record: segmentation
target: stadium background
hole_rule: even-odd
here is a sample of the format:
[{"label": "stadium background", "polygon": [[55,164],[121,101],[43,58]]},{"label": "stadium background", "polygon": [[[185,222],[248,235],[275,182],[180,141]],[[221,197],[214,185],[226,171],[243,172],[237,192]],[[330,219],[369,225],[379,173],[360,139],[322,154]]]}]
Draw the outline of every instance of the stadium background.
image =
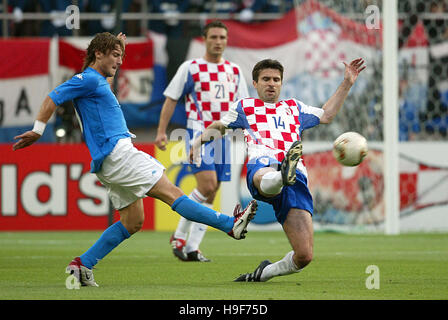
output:
[{"label": "stadium background", "polygon": [[[251,80],[250,71],[255,61],[268,57],[279,59],[286,67],[282,97],[294,96],[311,105],[320,106],[335,90],[342,77],[342,61],[364,56],[368,67],[352,90],[343,110],[332,125],[304,133],[305,158],[316,209],[314,220],[316,228],[384,232],[384,164],[383,155],[384,113],[391,112],[382,103],[382,23],[369,28],[366,23],[371,14],[366,9],[372,4],[382,11],[382,1],[66,1],[23,1],[2,1],[1,22],[0,87],[0,230],[101,230],[118,217],[111,215],[110,205],[104,190],[89,172],[89,156],[70,105],[59,109],[38,145],[24,151],[12,152],[11,147],[14,136],[31,127],[44,96],[54,87],[79,71],[82,64],[82,53],[94,33],[124,31],[129,39],[124,62],[114,87],[131,130],[137,135],[137,146],[158,158],[168,169],[169,177],[188,193],[194,186],[194,179],[181,167],[182,155],[175,141],[169,146],[177,152],[159,152],[151,143],[154,139],[166,85],[182,61],[204,54],[199,30],[210,17],[224,20],[229,25],[229,41],[225,57],[241,66],[247,80]],[[398,0],[399,50],[399,172],[400,231],[448,231],[448,146],[446,139],[448,124],[448,76],[447,72],[448,42],[448,14],[446,1]],[[331,142],[343,131],[358,131],[369,140],[370,153],[365,161],[357,168],[342,168],[331,156]],[[235,164],[232,169],[232,182],[223,185],[215,203],[215,209],[230,213],[236,201],[248,202],[248,194],[244,181],[242,145],[234,143]],[[147,217],[144,230],[174,230],[178,217],[160,202],[147,198],[145,202]],[[279,229],[269,208],[262,205],[251,229]],[[65,24],[68,15],[64,9],[76,4],[80,11],[80,29],[68,29]],[[185,124],[183,105],[179,103],[171,123],[170,132],[174,133]]]}]

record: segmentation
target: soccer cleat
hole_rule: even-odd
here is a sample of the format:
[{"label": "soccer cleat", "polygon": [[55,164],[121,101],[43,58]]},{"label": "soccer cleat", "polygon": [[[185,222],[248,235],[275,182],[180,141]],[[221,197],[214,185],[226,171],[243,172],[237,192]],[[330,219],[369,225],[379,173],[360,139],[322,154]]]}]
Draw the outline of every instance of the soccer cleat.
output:
[{"label": "soccer cleat", "polygon": [[282,175],[283,183],[285,185],[294,185],[296,181],[296,168],[302,154],[302,146],[301,141],[295,141],[291,146],[281,164],[280,170]]},{"label": "soccer cleat", "polygon": [[250,273],[242,274],[237,278],[233,281],[238,282],[260,282],[261,275],[266,266],[270,265],[272,263],[268,260],[263,260],[255,270],[253,273]]},{"label": "soccer cleat", "polygon": [[95,282],[92,270],[88,268],[83,265],[80,259],[80,257],[75,257],[70,263],[67,267],[65,272],[74,275],[79,282],[82,286],[86,286],[99,287],[99,285]]},{"label": "soccer cleat", "polygon": [[206,262],[210,262],[211,260],[206,258],[201,252],[200,250],[195,250],[197,251],[194,251],[187,253],[187,261],[191,261]]},{"label": "soccer cleat", "polygon": [[179,238],[175,238],[173,233],[170,239],[170,245],[171,243],[173,253],[175,256],[176,257],[182,261],[188,261],[188,258],[185,252],[185,248],[186,242],[185,240]]},{"label": "soccer cleat", "polygon": [[257,200],[251,200],[247,206],[243,211],[240,211],[242,205],[237,204],[234,210],[234,225],[232,229],[228,234],[232,237],[238,240],[240,239],[244,239],[247,232],[247,227],[250,221],[254,218],[258,205]]}]

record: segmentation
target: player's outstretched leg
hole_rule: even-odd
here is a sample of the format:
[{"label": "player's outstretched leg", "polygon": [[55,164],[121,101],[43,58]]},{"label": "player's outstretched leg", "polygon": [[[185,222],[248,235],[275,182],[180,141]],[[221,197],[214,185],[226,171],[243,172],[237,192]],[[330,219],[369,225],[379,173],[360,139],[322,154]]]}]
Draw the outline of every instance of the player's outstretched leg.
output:
[{"label": "player's outstretched leg", "polygon": [[293,259],[294,251],[289,251],[284,257],[284,258],[274,263],[267,260],[262,261],[258,267],[256,268],[254,272],[241,275],[233,281],[242,282],[264,282],[276,276],[281,276],[299,272],[302,271],[295,264]]},{"label": "player's outstretched leg", "polygon": [[282,174],[283,182],[284,185],[294,185],[296,181],[296,168],[302,154],[302,146],[301,141],[295,141],[290,148],[284,158],[281,164],[280,170]]},{"label": "player's outstretched leg", "polygon": [[313,251],[313,236],[312,219],[310,213],[301,209],[291,208],[287,217],[283,224],[283,228],[288,239],[293,248],[293,250],[289,252],[280,260],[274,263],[270,263],[266,260],[262,262],[258,268],[252,273],[240,275],[235,281],[254,282],[261,281],[259,282],[267,281],[273,277],[287,275],[299,272],[311,262]]},{"label": "player's outstretched leg", "polygon": [[244,210],[240,211],[239,206],[235,208],[233,217],[218,212],[194,201],[184,194],[182,190],[171,183],[164,173],[157,183],[146,195],[159,199],[172,207],[171,208],[185,218],[190,220],[208,225],[227,233],[227,234],[236,239],[243,239],[247,230],[247,226],[255,215],[257,208],[257,202],[253,199]]},{"label": "player's outstretched leg", "polygon": [[186,218],[193,221],[203,223],[225,232],[230,236],[238,240],[240,239],[244,239],[247,232],[247,227],[249,223],[255,216],[258,205],[255,199],[251,201],[243,211],[238,203],[234,209],[233,218],[215,211],[205,206],[199,204],[193,201],[184,195],[175,200],[171,207],[175,211]]}]

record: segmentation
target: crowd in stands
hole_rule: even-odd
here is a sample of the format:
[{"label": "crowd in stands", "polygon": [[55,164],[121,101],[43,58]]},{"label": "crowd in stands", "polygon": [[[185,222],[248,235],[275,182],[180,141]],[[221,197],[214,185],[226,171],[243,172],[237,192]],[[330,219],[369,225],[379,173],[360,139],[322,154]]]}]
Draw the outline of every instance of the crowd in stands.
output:
[{"label": "crowd in stands", "polygon": [[[271,13],[284,14],[307,0],[7,0],[7,8],[2,7],[4,2],[0,1],[0,13],[7,12],[13,14],[13,19],[8,19],[6,24],[0,21],[0,34],[12,37],[49,37],[57,35],[62,36],[90,36],[103,31],[114,32],[118,30],[126,33],[128,37],[145,35],[146,30],[166,34],[168,39],[166,47],[170,60],[170,67],[167,71],[169,80],[185,56],[186,49],[191,38],[201,36],[201,27],[204,22],[199,19],[184,20],[176,18],[178,13],[202,13],[234,14],[243,22],[250,23],[255,21],[255,13]],[[406,99],[406,94],[413,91],[408,89],[407,76],[400,80],[400,140],[412,140],[412,136],[419,134],[424,122],[423,131],[439,133],[446,138],[448,130],[448,90],[441,92],[438,87],[441,83],[448,83],[446,68],[448,60],[448,53],[435,59],[430,55],[428,63],[428,103],[419,107],[412,103],[412,99]],[[410,33],[420,20],[417,16],[418,12],[441,13],[448,13],[447,0],[399,0],[397,9],[403,16],[399,37],[399,48],[405,43]],[[81,13],[116,13],[116,5],[121,5],[121,13],[130,12],[139,13],[144,12],[162,14],[165,19],[154,19],[146,22],[139,20],[123,20],[117,22],[113,14],[98,20],[80,20],[81,25],[78,30],[67,29],[58,12],[64,12],[69,5],[76,5]],[[431,47],[448,41],[448,19],[433,20],[422,20]],[[382,1],[360,0],[318,0],[341,13],[363,12],[368,4],[377,4],[381,6]],[[54,18],[49,20],[37,20],[23,19],[24,13],[35,12],[54,14]]]},{"label": "crowd in stands", "polygon": [[[68,0],[8,0],[8,6],[6,10],[0,6],[0,12],[13,13],[14,19],[8,21],[8,36],[18,37],[25,36],[41,36],[50,37],[55,35],[64,36],[72,36],[74,31],[65,27],[65,21],[61,20],[57,14],[59,12],[64,12],[69,5],[76,5],[81,13],[115,13],[116,5],[121,3],[121,12],[133,12],[138,13],[145,12],[162,14],[166,16],[166,20],[156,20],[148,21],[147,29],[166,34],[173,37],[179,37],[200,32],[196,21],[187,21],[174,18],[177,13],[218,13],[241,14],[241,19],[245,22],[251,22],[255,13],[285,13],[294,7],[294,0],[195,0]],[[116,25],[114,17],[109,16],[99,20],[81,20],[81,27],[78,31],[77,36],[89,36],[101,32],[114,30]],[[122,21],[120,30],[131,36],[139,36],[143,33],[141,21],[133,20]],[[54,14],[54,20],[23,20],[23,14],[37,12]]]}]

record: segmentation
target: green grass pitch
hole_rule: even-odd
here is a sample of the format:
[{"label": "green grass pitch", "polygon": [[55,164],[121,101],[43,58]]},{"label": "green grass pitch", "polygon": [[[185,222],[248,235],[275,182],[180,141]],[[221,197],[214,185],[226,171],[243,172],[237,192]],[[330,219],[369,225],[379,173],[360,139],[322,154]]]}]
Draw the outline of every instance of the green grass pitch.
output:
[{"label": "green grass pitch", "polygon": [[[178,261],[172,254],[168,241],[170,236],[169,232],[139,232],[122,244],[98,264],[94,274],[100,288],[81,287],[78,291],[66,289],[65,268],[72,258],[84,252],[99,236],[101,232],[0,232],[0,300],[43,300],[52,299],[73,300],[84,299],[109,300],[113,299],[180,300],[265,300],[269,299],[284,300],[346,300],[384,300],[429,300],[448,299],[448,234],[406,234],[395,236],[328,233],[315,232],[314,259],[311,264],[298,274],[274,278],[264,283],[236,283],[232,280],[241,273],[250,272],[265,258],[275,262],[291,249],[283,232],[249,232],[245,240],[237,241],[218,231],[208,231],[200,248],[211,259],[211,263],[187,263]],[[366,289],[366,279],[371,275],[365,272],[369,265],[378,266],[380,289]]]}]

